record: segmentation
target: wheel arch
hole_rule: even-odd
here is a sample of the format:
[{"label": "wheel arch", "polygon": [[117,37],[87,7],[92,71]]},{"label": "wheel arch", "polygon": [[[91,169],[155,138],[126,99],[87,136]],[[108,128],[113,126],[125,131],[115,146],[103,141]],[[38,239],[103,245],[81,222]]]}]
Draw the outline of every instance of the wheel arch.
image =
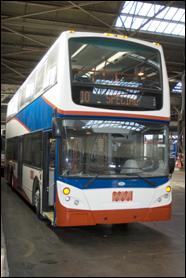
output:
[{"label": "wheel arch", "polygon": [[39,190],[41,194],[41,191],[40,187],[39,178],[36,176],[35,176],[33,181],[32,194],[32,203],[34,206],[34,195],[37,189],[39,189]]}]

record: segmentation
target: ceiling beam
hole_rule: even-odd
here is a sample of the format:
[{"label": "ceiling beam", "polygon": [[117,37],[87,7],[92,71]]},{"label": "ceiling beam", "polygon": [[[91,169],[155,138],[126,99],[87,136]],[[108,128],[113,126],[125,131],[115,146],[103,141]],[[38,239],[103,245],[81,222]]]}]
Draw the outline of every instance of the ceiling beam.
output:
[{"label": "ceiling beam", "polygon": [[27,77],[13,68],[9,66],[3,62],[1,60],[1,64],[5,67],[12,71],[18,75],[24,78]]},{"label": "ceiling beam", "polygon": [[46,46],[46,45],[36,40],[29,37],[28,36],[16,31],[5,26],[2,26],[2,28],[16,34],[17,35],[25,38],[26,39],[36,43],[42,46]]},{"label": "ceiling beam", "polygon": [[37,49],[31,49],[33,50],[29,49],[31,50],[24,50],[15,52],[11,52],[2,54],[2,57],[6,57],[14,55],[15,57],[15,55],[26,54],[36,52],[43,52],[43,50],[39,49],[41,50]]},{"label": "ceiling beam", "polygon": [[[2,58],[2,61],[6,63],[6,64],[9,63],[13,65],[14,65],[14,69],[16,66],[16,68],[21,67],[23,69],[26,67],[28,67],[28,65],[25,65],[22,63],[21,65],[19,62],[18,63],[16,59],[14,60],[13,60]],[[22,60],[22,62],[25,62],[23,60]]]},{"label": "ceiling beam", "polygon": [[[36,33],[33,31],[26,31],[25,29],[24,34],[20,31],[15,30],[17,31],[15,32],[19,32],[20,35],[29,37],[30,38],[31,38],[33,42],[37,43],[39,38],[40,42],[41,42],[41,40],[43,41],[47,39],[47,41],[55,41],[59,35],[60,34],[53,35],[55,34],[48,34],[40,33],[36,32]],[[2,36],[2,42],[5,38],[5,41],[8,35],[10,36],[11,35],[12,37],[12,34],[8,31],[3,31],[1,32]],[[42,45],[39,46],[47,47],[47,44],[42,42]],[[17,34],[13,34],[13,36],[18,37],[17,36]],[[21,29],[20,27],[19,29]]]},{"label": "ceiling beam", "polygon": [[[78,23],[66,22],[53,21],[49,20],[29,19],[27,19],[23,22],[10,22],[9,24],[11,25],[23,27],[33,28],[37,29],[37,34],[39,29],[41,30],[45,30],[54,32],[54,29],[57,37],[61,32],[71,28],[82,30],[86,30],[102,32],[107,32],[107,28],[103,26],[103,27],[98,26],[100,25],[86,25]],[[151,33],[141,32],[138,34],[138,38],[141,38],[148,41],[157,41],[162,44],[169,45],[172,47],[180,47],[185,48],[185,42],[184,38],[170,36],[168,35],[153,34]],[[32,33],[26,33],[28,34],[37,37],[35,38],[39,37],[39,35]],[[45,35],[44,34],[40,34],[40,36],[47,37],[48,39],[49,34]],[[55,38],[54,33],[53,33],[50,39]],[[121,28],[116,28],[122,31],[124,30]]]},{"label": "ceiling beam", "polygon": [[[118,16],[118,13],[113,11],[108,10],[110,9],[105,9],[107,8],[106,4],[103,11],[103,9],[99,10],[100,9],[93,7],[89,7],[92,5],[86,3],[89,2],[87,0],[85,5],[82,6],[86,6],[86,10],[91,13],[91,12],[95,12],[94,13],[102,16],[114,17]],[[15,1],[14,2],[14,3],[21,4],[25,5],[26,2],[28,5],[28,6],[45,7],[52,8],[56,8],[58,12],[59,8],[63,8],[60,6],[53,5],[49,5],[38,3],[34,3],[30,1],[29,2]],[[95,2],[91,4],[97,5],[101,3],[99,2],[103,2],[104,3],[106,1],[93,1]],[[69,10],[72,10],[72,8],[74,12],[78,12],[78,9],[76,9],[73,7],[69,8]],[[6,17],[7,19],[11,17],[11,15],[6,15]],[[31,16],[33,15],[29,14],[29,18]],[[121,1],[116,1],[119,2],[123,2]],[[16,19],[20,19],[20,16],[19,18]],[[9,21],[5,22],[8,23],[8,22]],[[65,11],[68,9],[64,10]],[[5,19],[4,17],[3,19]]]},{"label": "ceiling beam", "polygon": [[[102,24],[106,26],[110,29],[112,27],[111,24],[106,23],[105,21],[96,16],[91,13],[93,12],[90,12],[81,7],[74,2],[70,1],[68,1],[72,6],[77,8],[83,12],[84,13],[88,15],[97,21],[98,21]],[[117,31],[118,33],[122,33],[118,30]]]},{"label": "ceiling beam", "polygon": [[25,46],[15,44],[13,43],[7,42],[9,43],[3,43],[5,42],[1,41],[1,48],[3,47],[7,50],[8,48],[12,49],[12,47],[15,51],[15,49],[22,50],[26,50],[37,49],[42,51],[46,50],[46,47],[40,47],[33,45],[23,45]]},{"label": "ceiling beam", "polygon": [[[56,9],[42,11],[40,12],[32,13],[24,15],[9,17],[2,20],[2,23],[7,22],[11,20],[29,17],[32,16],[40,15],[56,12],[63,10],[68,10],[73,8],[73,6],[71,5],[69,6],[63,7],[59,8],[59,7]],[[83,3],[82,3],[76,6],[81,7],[83,7],[89,5],[95,4],[99,4],[107,1],[87,1]],[[30,2],[25,2],[28,3]]]},{"label": "ceiling beam", "polygon": [[93,30],[93,29],[98,31],[105,32],[108,30],[103,26],[91,24],[90,26],[87,22],[87,24],[79,23],[81,22],[74,21],[74,19],[67,21],[56,21],[40,19],[29,18],[24,21],[13,22],[9,22],[5,25],[8,26],[15,26],[26,27],[35,29],[52,31],[54,35],[54,33],[60,33],[69,29],[76,29],[76,27],[79,29],[83,30],[87,29],[89,30]]}]

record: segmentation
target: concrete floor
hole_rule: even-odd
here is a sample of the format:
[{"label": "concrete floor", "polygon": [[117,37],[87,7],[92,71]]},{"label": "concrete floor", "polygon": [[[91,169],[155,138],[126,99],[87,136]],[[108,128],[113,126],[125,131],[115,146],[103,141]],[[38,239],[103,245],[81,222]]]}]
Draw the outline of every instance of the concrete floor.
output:
[{"label": "concrete floor", "polygon": [[100,225],[93,227],[58,228],[54,231],[46,222],[39,221],[33,211],[23,199],[9,188],[2,178],[1,193],[1,200],[3,227],[6,242],[9,271],[11,277],[116,277],[185,277],[185,224],[184,207],[185,201],[184,174],[175,173],[173,181],[176,182],[176,175],[178,175],[180,183],[173,187],[173,213],[171,221],[140,224],[136,223],[127,225]]}]

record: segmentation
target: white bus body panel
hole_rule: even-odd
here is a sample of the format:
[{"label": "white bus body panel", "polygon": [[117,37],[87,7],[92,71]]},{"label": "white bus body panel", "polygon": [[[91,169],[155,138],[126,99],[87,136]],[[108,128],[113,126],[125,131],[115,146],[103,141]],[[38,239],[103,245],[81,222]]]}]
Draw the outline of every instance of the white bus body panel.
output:
[{"label": "white bus body panel", "polygon": [[[29,166],[27,166],[23,164],[22,177],[22,186],[23,190],[27,196],[31,204],[32,202],[32,193],[33,189],[34,177],[37,177],[41,186],[42,182],[42,178],[43,172],[42,170],[38,170]],[[40,185],[40,194],[42,194],[42,188]],[[31,176],[31,172],[32,170],[32,174]]]},{"label": "white bus body panel", "polygon": [[21,123],[15,118],[12,118],[11,120],[7,122],[6,127],[6,138],[8,139],[12,137],[18,136],[29,133],[29,130]]},{"label": "white bus body panel", "polygon": [[[164,206],[170,204],[172,200],[171,193],[167,194],[166,190],[166,186],[170,184],[168,182],[162,185],[157,188],[123,188],[125,187],[119,188],[93,189],[84,189],[82,190],[70,185],[60,181],[57,181],[57,190],[59,198],[61,205],[65,207],[70,209],[89,210],[95,211],[102,210],[136,209],[145,208],[150,208]],[[112,194],[115,190],[115,192],[128,191],[133,191],[133,201],[115,202],[112,201]],[[67,197],[63,193],[63,188],[67,187],[70,189],[70,193]]]}]

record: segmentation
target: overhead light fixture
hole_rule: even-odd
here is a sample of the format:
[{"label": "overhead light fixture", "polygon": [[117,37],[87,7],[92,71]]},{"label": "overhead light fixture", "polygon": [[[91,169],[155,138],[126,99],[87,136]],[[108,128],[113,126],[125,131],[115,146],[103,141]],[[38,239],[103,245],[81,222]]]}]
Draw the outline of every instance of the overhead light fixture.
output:
[{"label": "overhead light fixture", "polygon": [[144,77],[144,72],[140,71],[138,74],[138,76],[142,77],[143,75]]},{"label": "overhead light fixture", "polygon": [[89,76],[95,72],[96,71],[98,71],[102,69],[107,65],[118,59],[123,56],[123,55],[127,53],[128,52],[118,52],[112,56],[106,60],[107,61],[102,62],[86,74],[89,75]]},{"label": "overhead light fixture", "polygon": [[85,44],[81,46],[71,57],[72,58],[73,58],[79,54],[87,45],[88,44]]}]

